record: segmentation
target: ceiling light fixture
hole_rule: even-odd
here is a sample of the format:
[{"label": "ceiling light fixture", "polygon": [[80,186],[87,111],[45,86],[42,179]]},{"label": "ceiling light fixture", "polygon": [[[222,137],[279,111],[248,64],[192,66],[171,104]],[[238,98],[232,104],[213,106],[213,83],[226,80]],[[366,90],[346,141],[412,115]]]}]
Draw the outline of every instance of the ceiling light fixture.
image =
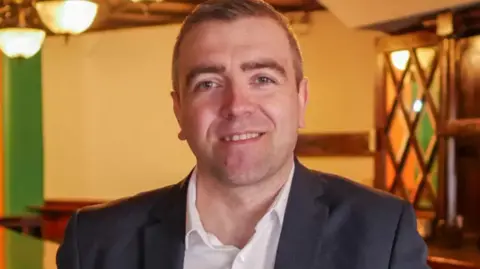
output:
[{"label": "ceiling light fixture", "polygon": [[4,28],[0,29],[0,48],[3,53],[7,56],[11,58],[29,58],[33,56],[39,52],[43,44],[45,37],[45,31],[40,29],[30,28],[23,28],[18,27],[14,28]]},{"label": "ceiling light fixture", "polygon": [[30,58],[40,51],[46,36],[46,29],[55,34],[59,34],[68,36],[82,33],[90,27],[95,19],[98,11],[98,4],[90,0],[2,0],[0,3],[0,50],[9,57],[14,58]]},{"label": "ceiling light fixture", "polygon": [[38,53],[42,46],[45,39],[46,34],[44,30],[31,27],[27,22],[27,16],[30,12],[28,8],[23,7],[19,4],[12,6],[5,6],[0,9],[0,12],[4,14],[4,18],[3,20],[4,24],[2,28],[0,28],[0,50],[7,56],[13,58],[29,58]]},{"label": "ceiling light fixture", "polygon": [[41,20],[49,30],[56,34],[74,35],[79,34],[85,31],[90,27],[94,20],[98,11],[98,4],[88,0],[46,0],[44,1],[37,1],[35,4],[35,8]]}]

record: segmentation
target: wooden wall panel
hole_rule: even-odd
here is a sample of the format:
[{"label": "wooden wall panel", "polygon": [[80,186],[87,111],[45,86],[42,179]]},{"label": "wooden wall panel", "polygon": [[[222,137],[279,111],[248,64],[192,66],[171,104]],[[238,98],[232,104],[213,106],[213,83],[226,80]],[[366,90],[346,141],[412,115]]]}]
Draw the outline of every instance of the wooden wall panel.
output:
[{"label": "wooden wall panel", "polygon": [[371,137],[369,132],[358,132],[356,133],[333,133],[311,134],[300,134],[297,143],[295,150],[296,155],[302,157],[350,157],[369,156],[373,156]]}]

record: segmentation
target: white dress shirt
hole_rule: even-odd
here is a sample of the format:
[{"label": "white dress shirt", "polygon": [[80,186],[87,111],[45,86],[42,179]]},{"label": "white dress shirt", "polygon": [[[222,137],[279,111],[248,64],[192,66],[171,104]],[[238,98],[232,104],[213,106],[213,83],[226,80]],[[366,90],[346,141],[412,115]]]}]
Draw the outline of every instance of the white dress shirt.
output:
[{"label": "white dress shirt", "polygon": [[187,215],[184,264],[184,269],[273,269],[284,216],[293,176],[293,168],[288,179],[284,185],[266,214],[260,219],[255,228],[255,233],[243,249],[239,249],[235,246],[225,245],[213,234],[206,232],[201,222],[200,218],[196,205],[196,169],[192,174],[189,183],[187,194]]}]

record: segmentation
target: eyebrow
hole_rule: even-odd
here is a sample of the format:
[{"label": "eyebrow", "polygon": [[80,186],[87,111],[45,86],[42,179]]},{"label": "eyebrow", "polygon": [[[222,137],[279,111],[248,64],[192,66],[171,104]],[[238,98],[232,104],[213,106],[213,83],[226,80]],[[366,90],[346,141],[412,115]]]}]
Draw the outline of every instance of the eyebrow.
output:
[{"label": "eyebrow", "polygon": [[286,71],[284,67],[276,61],[272,59],[259,59],[261,60],[246,62],[241,65],[241,69],[244,71],[249,71],[259,69],[272,69],[279,73],[285,78],[286,78]]},{"label": "eyebrow", "polygon": [[[276,61],[272,59],[259,59],[261,60],[250,61],[242,63],[241,66],[242,71],[250,71],[260,69],[272,69],[281,74],[286,79],[286,71],[284,67]],[[226,67],[222,65],[217,65],[211,64],[213,65],[200,65],[193,68],[189,71],[186,77],[186,85],[190,86],[194,78],[201,74],[210,73],[220,74],[225,72]]]},{"label": "eyebrow", "polygon": [[224,66],[218,65],[200,65],[193,68],[193,69],[188,72],[186,79],[186,85],[190,87],[192,80],[196,77],[201,74],[208,73],[221,73],[225,72],[226,68]]}]

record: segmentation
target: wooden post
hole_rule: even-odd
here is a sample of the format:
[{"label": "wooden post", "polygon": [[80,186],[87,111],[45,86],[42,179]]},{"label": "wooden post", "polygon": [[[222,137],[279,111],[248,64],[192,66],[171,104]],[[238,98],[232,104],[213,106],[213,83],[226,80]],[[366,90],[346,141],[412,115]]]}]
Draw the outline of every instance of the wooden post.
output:
[{"label": "wooden post", "polygon": [[[461,224],[458,217],[457,206],[458,199],[457,186],[458,182],[456,170],[456,153],[455,138],[452,136],[439,135],[440,143],[440,156],[444,156],[440,163],[442,170],[441,180],[442,184],[440,193],[445,198],[445,202],[440,209],[444,212],[436,237],[445,247],[452,247],[456,248],[461,246],[463,237]],[[440,134],[444,133],[448,128],[448,123],[456,121],[457,117],[457,101],[458,80],[457,76],[458,64],[456,58],[456,41],[453,35],[454,34],[453,15],[449,13],[437,15],[437,34],[444,37],[444,51],[442,67],[442,92],[440,116]]]}]

